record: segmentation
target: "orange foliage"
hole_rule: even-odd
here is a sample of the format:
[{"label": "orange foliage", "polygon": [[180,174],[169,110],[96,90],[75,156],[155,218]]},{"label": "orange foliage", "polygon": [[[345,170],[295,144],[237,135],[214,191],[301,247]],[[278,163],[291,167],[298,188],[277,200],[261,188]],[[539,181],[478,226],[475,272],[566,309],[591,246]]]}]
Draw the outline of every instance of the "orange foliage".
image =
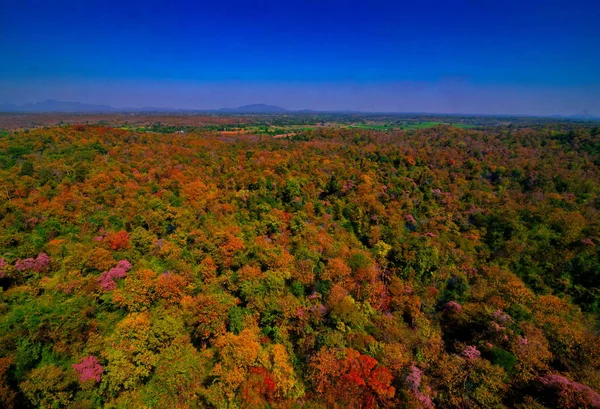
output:
[{"label": "orange foliage", "polygon": [[149,269],[142,269],[130,273],[124,280],[125,286],[121,289],[117,289],[112,292],[112,300],[117,306],[125,308],[131,311],[140,311],[147,310],[156,297],[155,284],[157,273]]},{"label": "orange foliage", "polygon": [[183,276],[172,273],[165,273],[160,275],[156,283],[156,291],[157,297],[167,300],[170,303],[178,303],[184,295],[185,293],[184,289],[187,284],[187,280]]}]

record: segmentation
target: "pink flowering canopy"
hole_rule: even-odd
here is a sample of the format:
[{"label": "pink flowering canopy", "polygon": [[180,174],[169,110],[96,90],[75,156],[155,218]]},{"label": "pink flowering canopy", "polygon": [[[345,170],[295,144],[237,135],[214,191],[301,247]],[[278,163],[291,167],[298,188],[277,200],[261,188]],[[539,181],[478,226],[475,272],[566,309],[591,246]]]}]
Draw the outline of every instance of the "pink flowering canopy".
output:
[{"label": "pink flowering canopy", "polygon": [[99,283],[103,290],[108,291],[113,290],[117,288],[117,284],[116,283],[110,275],[109,272],[106,271],[102,273],[98,279],[98,283]]},{"label": "pink flowering canopy", "polygon": [[427,394],[430,392],[430,388],[426,388],[426,394],[421,389],[422,375],[422,371],[417,367],[413,364],[409,369],[409,372],[405,380],[407,385],[416,398],[422,405],[423,408],[433,408],[434,406],[431,397]]},{"label": "pink flowering canopy", "polygon": [[89,356],[82,359],[80,363],[71,365],[78,374],[80,382],[92,380],[97,383],[100,382],[103,371],[103,367],[99,363],[96,357],[92,356]]},{"label": "pink flowering canopy", "polygon": [[461,352],[461,356],[466,359],[469,360],[480,359],[481,355],[480,351],[474,346],[468,346]]},{"label": "pink flowering canopy", "polygon": [[51,259],[46,253],[41,253],[35,258],[29,258],[16,261],[15,266],[16,271],[33,271],[40,272],[46,269],[50,265]]},{"label": "pink flowering canopy", "polygon": [[537,378],[537,381],[542,385],[549,389],[553,389],[564,395],[577,395],[584,400],[586,404],[592,407],[600,408],[600,394],[596,392],[587,386],[570,380],[562,375],[554,374],[548,374]]},{"label": "pink flowering canopy", "polygon": [[103,272],[98,279],[98,281],[103,290],[108,291],[113,290],[117,288],[117,284],[115,280],[125,278],[127,275],[127,271],[131,269],[132,266],[130,262],[126,260],[122,260],[117,263],[117,266],[113,268],[108,271]]},{"label": "pink flowering canopy", "polygon": [[422,376],[422,372],[419,368],[414,365],[411,365],[410,369],[409,367],[409,372],[406,378],[406,383],[409,388],[413,391],[415,392],[419,390],[421,383]]},{"label": "pink flowering canopy", "polygon": [[454,312],[460,312],[462,309],[462,307],[458,302],[454,301],[448,301],[443,307],[444,310]]},{"label": "pink flowering canopy", "polygon": [[509,315],[505,313],[501,310],[500,309],[493,313],[493,317],[497,322],[504,323],[510,322],[512,319]]},{"label": "pink flowering canopy", "polygon": [[33,269],[35,265],[35,259],[33,258],[26,258],[28,259],[17,260],[15,263],[15,269],[18,271],[26,271],[33,270]]},{"label": "pink flowering canopy", "polygon": [[127,274],[126,270],[125,270],[122,268],[116,267],[109,270],[108,275],[113,279],[118,279],[125,278]]},{"label": "pink flowering canopy", "polygon": [[128,271],[132,268],[132,264],[127,260],[120,260],[117,264],[116,268],[118,268]]},{"label": "pink flowering canopy", "polygon": [[51,261],[50,257],[45,253],[40,253],[36,259],[35,262],[34,270],[38,272],[43,270],[46,269],[49,265]]}]

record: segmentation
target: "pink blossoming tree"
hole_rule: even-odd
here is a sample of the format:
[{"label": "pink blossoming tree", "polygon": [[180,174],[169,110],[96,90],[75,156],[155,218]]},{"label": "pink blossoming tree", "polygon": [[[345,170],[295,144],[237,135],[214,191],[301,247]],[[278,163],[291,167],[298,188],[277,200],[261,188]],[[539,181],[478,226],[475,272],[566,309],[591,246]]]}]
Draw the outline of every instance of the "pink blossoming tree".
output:
[{"label": "pink blossoming tree", "polygon": [[79,382],[85,382],[91,380],[97,383],[100,382],[103,371],[103,367],[99,363],[96,357],[92,356],[89,356],[82,359],[80,363],[74,364],[72,366],[79,376]]}]

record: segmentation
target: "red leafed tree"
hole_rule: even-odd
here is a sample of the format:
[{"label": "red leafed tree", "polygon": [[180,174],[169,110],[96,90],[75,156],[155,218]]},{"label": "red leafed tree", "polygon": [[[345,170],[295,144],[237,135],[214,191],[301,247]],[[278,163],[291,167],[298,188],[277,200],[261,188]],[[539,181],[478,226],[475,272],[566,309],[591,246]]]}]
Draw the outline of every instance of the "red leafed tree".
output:
[{"label": "red leafed tree", "polygon": [[391,384],[393,377],[389,370],[372,357],[361,355],[358,351],[348,348],[345,351],[323,348],[311,362],[312,380],[316,390],[323,398],[331,408],[374,408],[379,403],[384,403],[394,397],[395,389]]},{"label": "red leafed tree", "polygon": [[114,250],[118,250],[125,249],[129,247],[129,239],[130,237],[128,232],[122,230],[118,232],[110,234],[106,239],[110,249]]},{"label": "red leafed tree", "polygon": [[156,284],[156,292],[159,298],[162,298],[171,303],[178,303],[185,294],[184,289],[187,282],[183,276],[176,274],[167,272],[160,275]]},{"label": "red leafed tree", "polygon": [[246,379],[241,386],[241,395],[242,407],[247,408],[266,407],[269,400],[271,400],[276,388],[275,380],[272,374],[264,368],[260,367],[251,367],[247,376]]}]

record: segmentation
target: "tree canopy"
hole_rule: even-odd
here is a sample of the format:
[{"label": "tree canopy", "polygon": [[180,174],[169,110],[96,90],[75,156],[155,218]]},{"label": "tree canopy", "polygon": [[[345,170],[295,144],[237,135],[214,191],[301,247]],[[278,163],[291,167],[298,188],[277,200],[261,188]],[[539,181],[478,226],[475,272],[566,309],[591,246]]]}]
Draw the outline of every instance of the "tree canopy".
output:
[{"label": "tree canopy", "polygon": [[600,366],[598,324],[600,309],[600,127],[548,124],[544,125],[469,129],[440,125],[425,129],[383,132],[332,127],[304,130],[283,139],[243,134],[225,137],[214,130],[160,133],[95,125],[71,125],[5,132],[0,137],[0,406],[11,408],[175,407],[180,408],[466,408],[600,408]]}]

